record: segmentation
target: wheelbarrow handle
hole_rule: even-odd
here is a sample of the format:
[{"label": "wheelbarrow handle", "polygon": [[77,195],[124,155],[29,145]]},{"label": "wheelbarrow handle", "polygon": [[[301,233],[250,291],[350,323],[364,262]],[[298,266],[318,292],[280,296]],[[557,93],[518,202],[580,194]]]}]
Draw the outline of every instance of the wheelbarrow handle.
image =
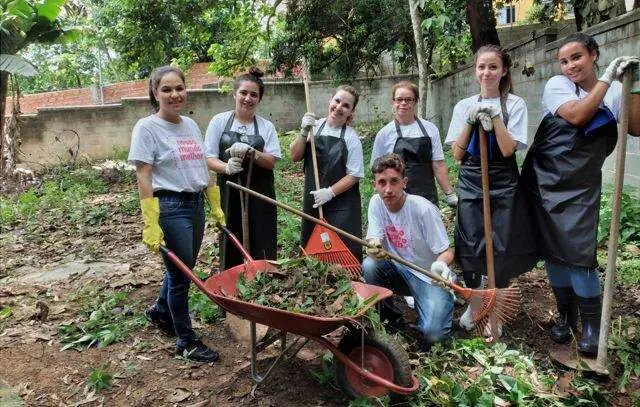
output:
[{"label": "wheelbarrow handle", "polygon": [[203,281],[195,275],[191,269],[185,264],[182,261],[176,254],[164,245],[160,245],[159,249],[161,253],[168,257],[170,261],[184,273],[203,293],[208,293],[207,289]]},{"label": "wheelbarrow handle", "polygon": [[224,225],[218,224],[218,227],[225,232],[227,238],[231,240],[236,247],[242,254],[245,259],[246,260],[250,262],[254,261],[254,260],[251,255],[247,251],[242,244],[234,234]]}]

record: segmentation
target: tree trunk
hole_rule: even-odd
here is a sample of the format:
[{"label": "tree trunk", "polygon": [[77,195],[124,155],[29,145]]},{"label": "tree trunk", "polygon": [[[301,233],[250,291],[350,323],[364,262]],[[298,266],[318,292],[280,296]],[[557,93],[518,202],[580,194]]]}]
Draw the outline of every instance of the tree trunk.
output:
[{"label": "tree trunk", "polygon": [[424,39],[422,33],[420,11],[417,3],[413,0],[408,0],[415,44],[416,44],[416,54],[418,67],[419,81],[419,90],[420,98],[417,111],[417,115],[420,117],[425,117],[426,113],[427,99],[427,93],[426,95],[428,77],[425,54]]},{"label": "tree trunk", "polygon": [[572,2],[574,10],[574,15],[575,19],[576,29],[579,33],[582,30],[583,20],[581,12],[585,2],[584,0],[573,0]]},{"label": "tree trunk", "polygon": [[4,143],[5,121],[6,98],[8,87],[9,72],[4,71],[0,71],[0,174],[4,174]]},{"label": "tree trunk", "polygon": [[500,41],[496,29],[496,21],[491,0],[467,0],[466,5],[466,12],[467,22],[469,26],[472,37],[472,50],[474,53],[483,45],[491,44],[500,45]]}]

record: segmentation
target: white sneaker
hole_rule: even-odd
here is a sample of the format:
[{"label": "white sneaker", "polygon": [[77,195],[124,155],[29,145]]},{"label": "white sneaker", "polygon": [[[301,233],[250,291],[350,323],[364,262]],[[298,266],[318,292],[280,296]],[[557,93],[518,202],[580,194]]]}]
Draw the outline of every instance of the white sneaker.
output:
[{"label": "white sneaker", "polygon": [[415,302],[413,297],[411,296],[405,296],[404,298],[407,304],[411,309],[415,309]]},{"label": "white sneaker", "polygon": [[467,308],[461,317],[459,321],[459,325],[464,329],[468,331],[471,331],[475,329],[475,325],[473,322],[472,316],[471,305],[468,305]]}]

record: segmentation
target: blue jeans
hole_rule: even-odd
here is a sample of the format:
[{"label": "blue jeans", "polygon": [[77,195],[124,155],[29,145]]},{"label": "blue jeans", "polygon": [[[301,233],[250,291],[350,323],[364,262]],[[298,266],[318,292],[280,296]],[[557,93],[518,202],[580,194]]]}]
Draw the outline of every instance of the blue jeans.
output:
[{"label": "blue jeans", "polygon": [[[362,265],[364,278],[367,283],[388,288],[397,294],[405,296],[410,295],[414,297],[416,310],[418,314],[418,328],[427,343],[436,343],[447,339],[451,336],[454,301],[451,293],[437,286],[424,281],[415,276],[408,268],[396,262],[388,260],[376,260],[370,257],[366,257]],[[380,306],[393,308],[391,298],[387,298]]]},{"label": "blue jeans", "polygon": [[599,274],[597,270],[588,268],[572,266],[568,266],[557,263],[546,261],[547,274],[552,287],[573,287],[574,292],[579,296],[585,298],[600,297],[600,285]]},{"label": "blue jeans", "polygon": [[[200,193],[198,197],[184,199],[178,196],[163,196],[159,197],[160,209],[160,225],[163,232],[166,245],[173,252],[190,268],[194,267],[203,238],[205,224],[204,195]],[[165,269],[163,282],[156,305],[158,311],[162,313],[170,313],[178,339],[176,345],[181,346],[199,338],[192,328],[188,307],[188,295],[190,284],[189,278],[183,273],[167,258],[163,255]]]}]

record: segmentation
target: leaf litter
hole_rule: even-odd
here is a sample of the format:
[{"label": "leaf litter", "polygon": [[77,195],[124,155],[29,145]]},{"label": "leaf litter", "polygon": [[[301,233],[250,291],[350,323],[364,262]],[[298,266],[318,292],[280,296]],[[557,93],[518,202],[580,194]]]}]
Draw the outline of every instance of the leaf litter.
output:
[{"label": "leaf litter", "polygon": [[278,272],[258,271],[254,279],[248,281],[243,273],[236,284],[238,297],[244,301],[288,311],[321,317],[353,316],[357,314],[364,308],[376,300],[378,294],[373,294],[365,298],[360,297],[352,287],[351,281],[346,275],[344,270],[338,266],[324,263],[310,257],[280,261]]}]

